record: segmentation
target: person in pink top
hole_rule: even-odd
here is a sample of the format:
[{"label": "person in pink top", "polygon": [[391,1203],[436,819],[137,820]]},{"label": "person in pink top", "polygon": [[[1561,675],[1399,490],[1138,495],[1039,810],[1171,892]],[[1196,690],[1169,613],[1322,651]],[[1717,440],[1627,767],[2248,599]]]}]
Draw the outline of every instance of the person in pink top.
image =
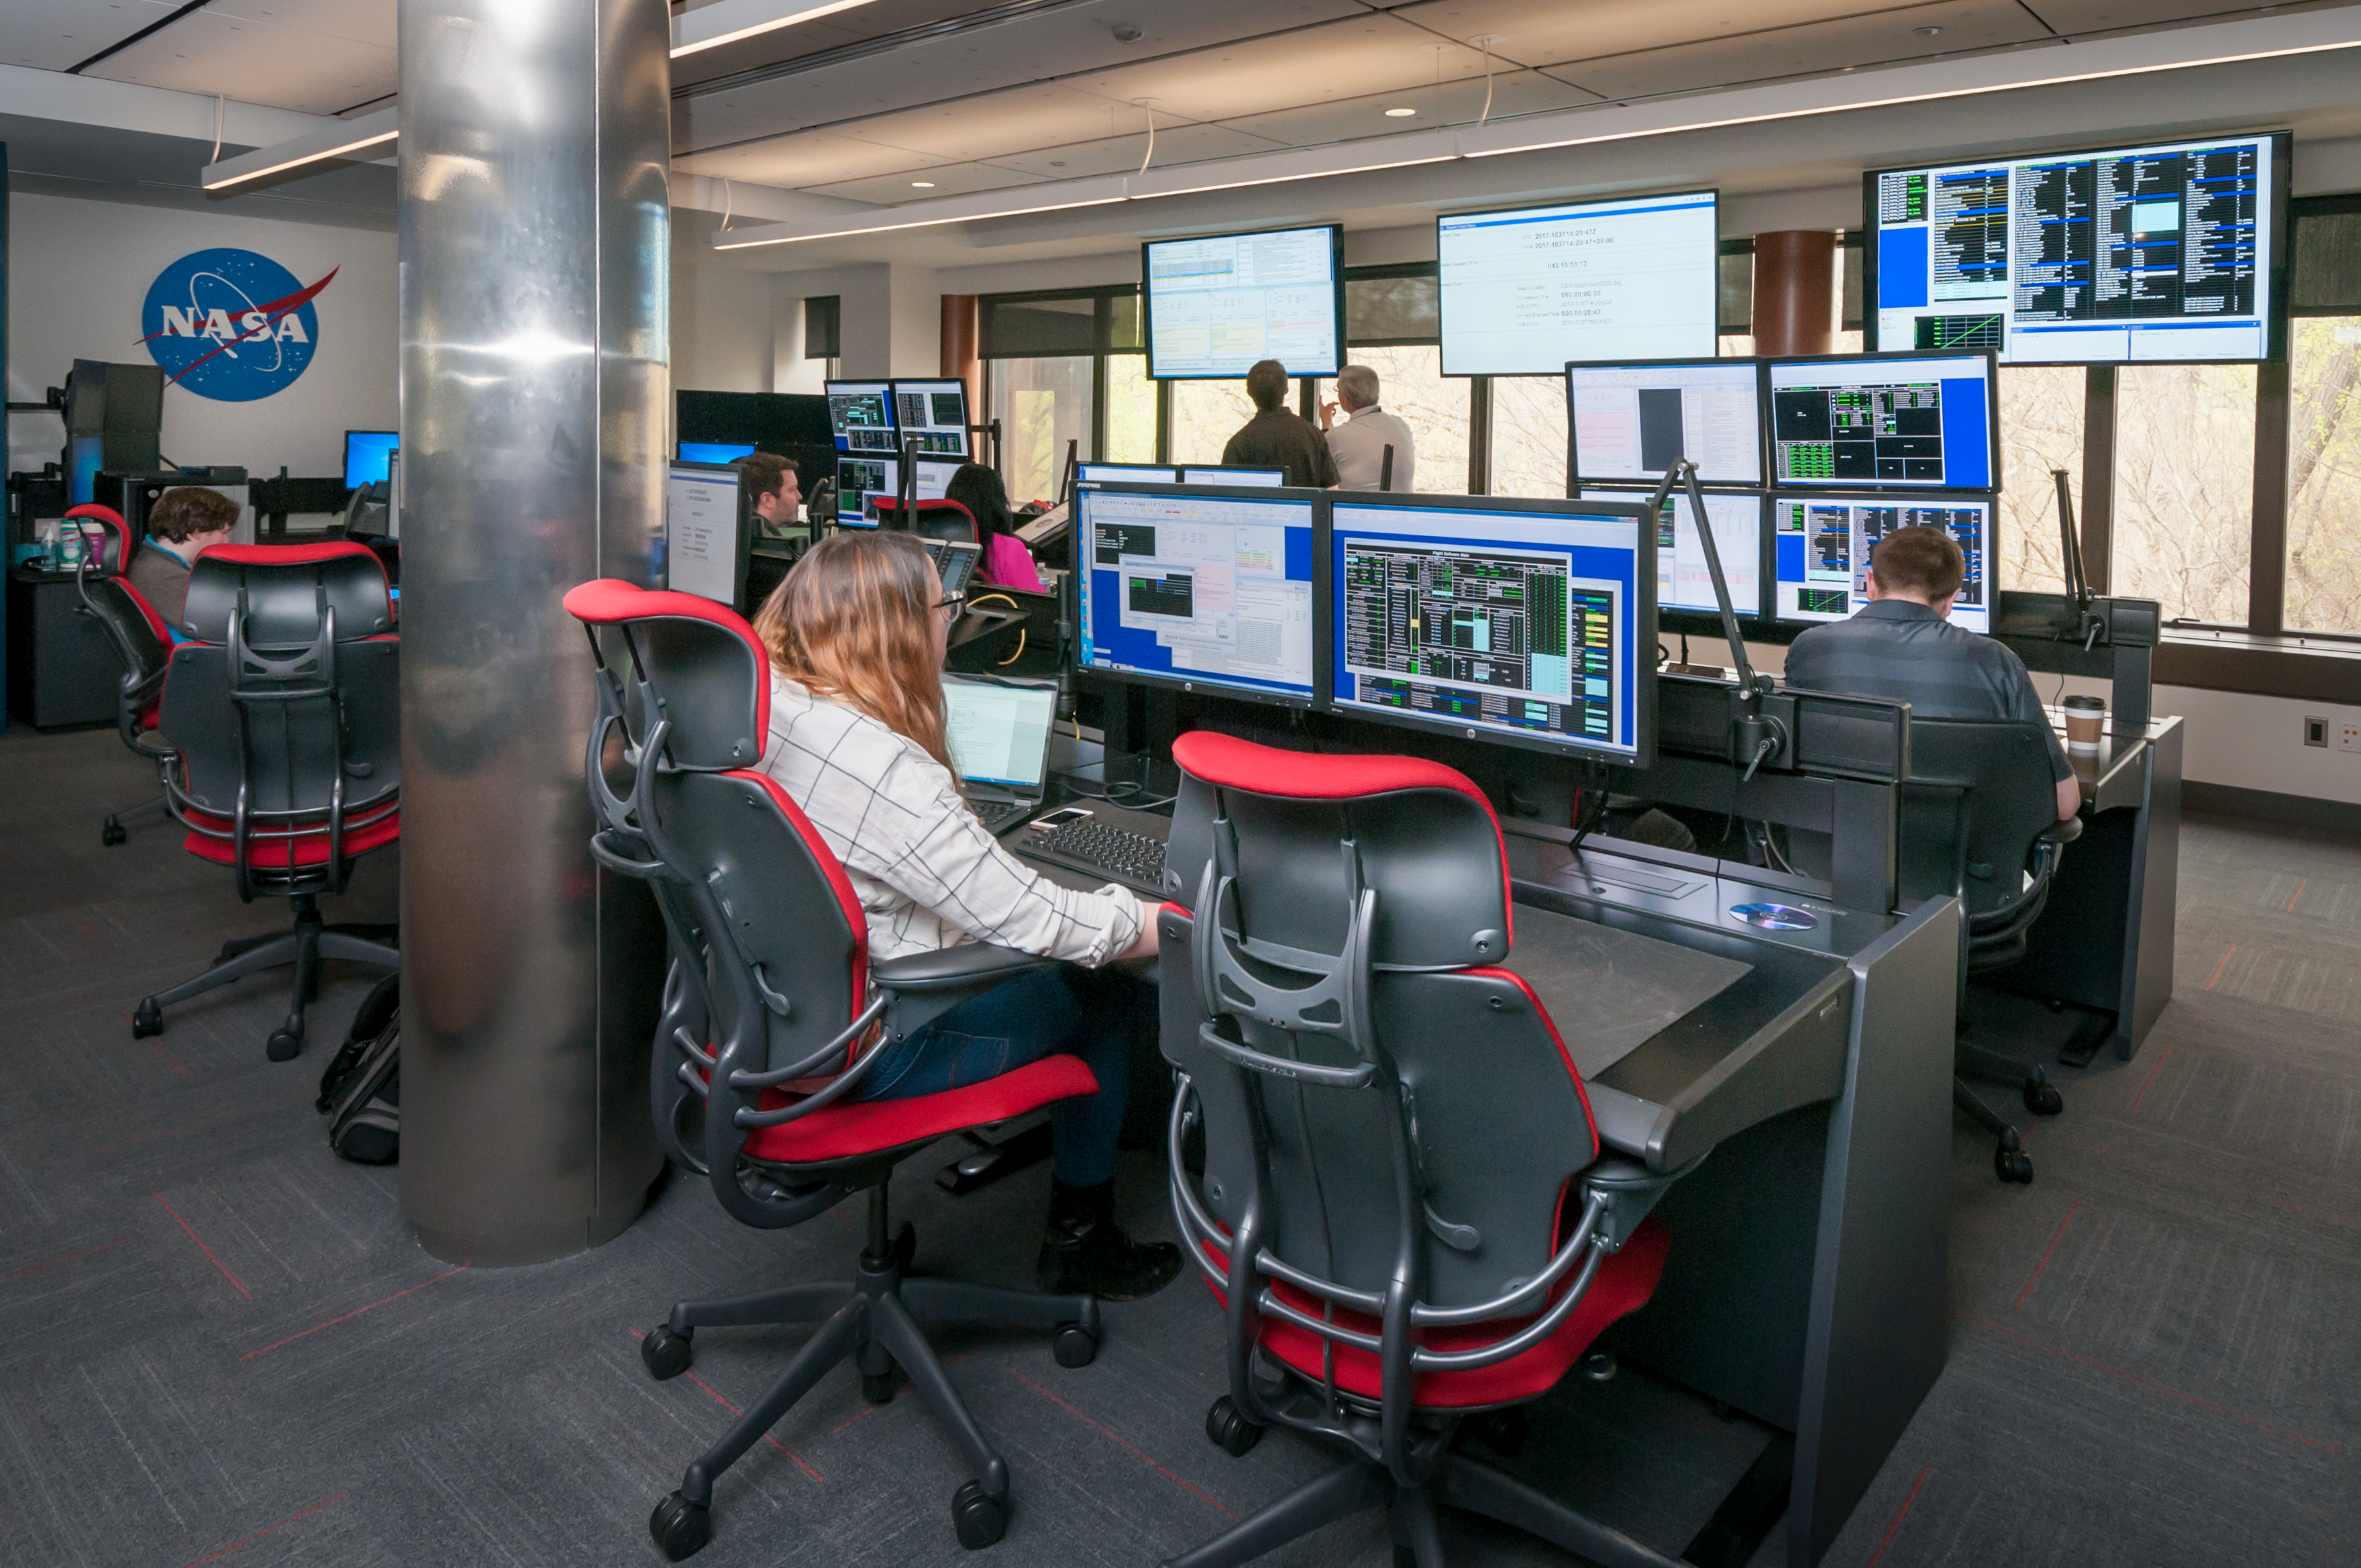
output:
[{"label": "person in pink top", "polygon": [[1037,593],[1048,592],[1027,548],[1015,537],[1013,521],[1003,481],[995,470],[972,462],[960,467],[947,485],[946,498],[965,507],[975,520],[982,549],[977,575],[990,586]]}]

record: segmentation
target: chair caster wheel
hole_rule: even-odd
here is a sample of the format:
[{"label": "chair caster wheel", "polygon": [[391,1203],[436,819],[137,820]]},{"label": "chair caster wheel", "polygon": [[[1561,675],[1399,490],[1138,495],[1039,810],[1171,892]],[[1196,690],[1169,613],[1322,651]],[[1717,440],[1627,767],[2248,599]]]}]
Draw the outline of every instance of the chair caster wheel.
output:
[{"label": "chair caster wheel", "polygon": [[897,1393],[900,1384],[896,1372],[890,1368],[882,1374],[862,1374],[862,1390],[864,1400],[873,1405],[880,1405],[889,1402]]},{"label": "chair caster wheel", "polygon": [[1618,1370],[1618,1365],[1612,1354],[1602,1350],[1594,1350],[1585,1354],[1577,1364],[1582,1376],[1587,1380],[1602,1383],[1613,1379]]},{"label": "chair caster wheel", "polygon": [[105,820],[102,829],[102,845],[107,847],[119,846],[127,841],[127,832],[116,817],[111,816]]},{"label": "chair caster wheel", "polygon": [[299,1025],[292,1029],[283,1026],[270,1035],[266,1042],[267,1058],[274,1062],[292,1061],[301,1052],[302,1046],[302,1034]]},{"label": "chair caster wheel", "polygon": [[669,1380],[688,1370],[693,1362],[692,1331],[675,1331],[668,1325],[660,1325],[650,1332],[641,1342],[640,1352],[644,1366],[656,1381]]},{"label": "chair caster wheel", "polygon": [[1246,1419],[1231,1396],[1224,1395],[1216,1399],[1209,1409],[1205,1420],[1205,1429],[1209,1441],[1233,1457],[1242,1457],[1255,1447],[1263,1434],[1263,1429]]},{"label": "chair caster wheel", "polygon": [[951,1506],[953,1522],[960,1544],[970,1552],[992,1546],[1004,1537],[1009,1514],[1005,1498],[994,1498],[985,1492],[980,1482],[972,1480],[963,1484],[954,1494]]},{"label": "chair caster wheel", "polygon": [[2004,1136],[2001,1146],[1995,1150],[1994,1166],[1999,1179],[2004,1183],[2031,1184],[2034,1173],[2030,1157],[2022,1151],[2015,1129],[2010,1129]]},{"label": "chair caster wheel", "polygon": [[1087,1366],[1093,1361],[1098,1343],[1098,1337],[1082,1324],[1070,1322],[1058,1326],[1052,1341],[1053,1354],[1059,1365],[1071,1370]]},{"label": "chair caster wheel", "polygon": [[679,1491],[675,1491],[654,1507],[649,1520],[650,1534],[658,1549],[668,1562],[680,1562],[704,1548],[711,1541],[711,1526],[708,1507],[686,1500]]},{"label": "chair caster wheel", "polygon": [[2062,1093],[2054,1086],[2038,1078],[2026,1081],[2021,1093],[2027,1111],[2037,1115],[2054,1116],[2061,1113],[2064,1108]]},{"label": "chair caster wheel", "polygon": [[143,1038],[160,1034],[163,1028],[163,1021],[160,1007],[152,996],[141,1000],[136,1008],[132,1023],[132,1034],[135,1038]]}]

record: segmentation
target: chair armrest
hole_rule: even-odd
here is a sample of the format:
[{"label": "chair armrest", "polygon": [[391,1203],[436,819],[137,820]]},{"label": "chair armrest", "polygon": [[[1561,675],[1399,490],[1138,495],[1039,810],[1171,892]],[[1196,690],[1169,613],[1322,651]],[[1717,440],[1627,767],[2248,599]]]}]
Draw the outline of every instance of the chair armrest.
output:
[{"label": "chair armrest", "polygon": [[1035,969],[1052,968],[1059,961],[990,944],[972,943],[928,952],[915,953],[870,964],[871,976],[883,990],[905,994],[955,990],[974,990]]},{"label": "chair armrest", "polygon": [[2037,842],[2057,845],[2062,845],[2078,839],[2083,829],[2083,820],[2079,816],[2056,822],[2037,836]]}]

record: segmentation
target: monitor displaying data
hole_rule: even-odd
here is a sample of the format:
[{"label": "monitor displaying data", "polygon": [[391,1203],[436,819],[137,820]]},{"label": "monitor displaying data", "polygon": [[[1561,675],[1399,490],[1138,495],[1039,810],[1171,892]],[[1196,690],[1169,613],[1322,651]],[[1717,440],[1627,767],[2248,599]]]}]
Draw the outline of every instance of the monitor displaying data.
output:
[{"label": "monitor displaying data", "polygon": [[737,474],[727,470],[675,465],[668,469],[665,491],[666,586],[675,591],[691,593],[734,608],[741,587],[740,499]]},{"label": "monitor displaying data", "polygon": [[1814,485],[1990,489],[1998,488],[1996,403],[1993,358],[1982,352],[1959,356],[1883,356],[1769,361],[1767,368],[1773,485]]},{"label": "monitor displaying data", "polygon": [[1989,632],[1994,589],[1990,574],[1995,557],[1991,501],[1982,498],[1913,498],[1779,495],[1773,499],[1775,618],[1791,622],[1841,621],[1868,602],[1869,557],[1877,542],[1901,527],[1929,526],[1950,532],[1961,547],[1965,575],[1949,620],[1969,630]]},{"label": "monitor displaying data", "polygon": [[1170,484],[1179,482],[1179,471],[1172,466],[1085,462],[1077,465],[1077,477],[1085,483],[1153,483]]},{"label": "monitor displaying data", "polygon": [[1334,501],[1332,508],[1330,604],[1334,701],[1338,709],[1413,725],[1562,749],[1644,765],[1652,744],[1646,688],[1654,666],[1640,651],[1653,642],[1653,574],[1642,566],[1643,498],[1628,502],[1405,499],[1398,504],[1374,499]]},{"label": "monitor displaying data", "polygon": [[1142,246],[1149,376],[1163,379],[1242,378],[1257,360],[1277,359],[1292,377],[1333,376],[1341,366],[1344,314],[1341,228],[1334,225],[1227,236],[1147,242]]},{"label": "monitor displaying data", "polygon": [[915,499],[933,500],[945,499],[950,481],[967,462],[962,457],[934,457],[921,456],[917,459],[914,483]]},{"label": "monitor displaying data", "polygon": [[885,382],[830,381],[824,383],[834,441],[840,452],[877,452],[891,455],[898,452],[891,383]]},{"label": "monitor displaying data", "polygon": [[[1708,518],[1735,614],[1752,619],[1762,615],[1763,565],[1766,555],[1767,525],[1763,494],[1705,493]],[[1685,490],[1675,490],[1662,506],[1657,522],[1657,604],[1659,610],[1719,614],[1708,563],[1695,521],[1691,501]],[[1648,496],[1629,491],[1584,490],[1582,499],[1639,502]]]},{"label": "monitor displaying data", "polygon": [[1763,444],[1758,362],[1748,358],[1614,365],[1577,364],[1565,368],[1574,466],[1577,482],[1653,482],[1684,456],[1697,465],[1701,484],[1759,488],[1763,482]]},{"label": "monitor displaying data", "polygon": [[840,458],[838,465],[837,521],[840,526],[876,527],[878,522],[876,502],[881,497],[890,499],[898,494],[899,461],[892,456],[862,456],[846,455]]},{"label": "monitor displaying data", "polygon": [[715,465],[727,464],[753,455],[757,449],[752,444],[694,442],[682,442],[677,444],[676,456],[682,462]]},{"label": "monitor displaying data", "polygon": [[1571,361],[1711,356],[1718,346],[1718,195],[1708,191],[1442,216],[1437,230],[1442,368],[1444,375],[1556,375]]},{"label": "monitor displaying data", "polygon": [[1272,701],[1308,705],[1315,699],[1313,598],[1317,501],[1304,495],[1242,496],[1188,491],[1128,491],[1085,488],[1076,497],[1079,540],[1089,556],[1079,564],[1079,664],[1088,670]]},{"label": "monitor displaying data", "polygon": [[1180,482],[1195,485],[1236,485],[1261,488],[1282,488],[1287,482],[1284,469],[1209,466],[1181,468]]},{"label": "monitor displaying data", "polygon": [[388,458],[398,447],[399,433],[388,431],[347,431],[346,434],[344,483],[348,489],[388,481]]},{"label": "monitor displaying data", "polygon": [[1916,169],[1876,171],[1866,176],[1865,323],[1872,350],[1930,352],[1961,348],[1992,349],[2004,364],[2268,359],[2282,352],[2290,137],[2281,133],[2214,137],[2034,158],[1989,158]]},{"label": "monitor displaying data", "polygon": [[890,383],[897,444],[905,449],[915,439],[922,452],[964,455],[969,452],[968,412],[965,383],[956,378],[913,380],[896,379]]}]

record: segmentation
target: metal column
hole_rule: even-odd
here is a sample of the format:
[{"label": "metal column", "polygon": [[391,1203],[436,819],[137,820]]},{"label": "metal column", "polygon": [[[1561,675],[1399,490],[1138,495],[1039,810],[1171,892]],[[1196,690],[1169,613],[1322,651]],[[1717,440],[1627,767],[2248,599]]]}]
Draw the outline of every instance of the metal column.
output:
[{"label": "metal column", "polygon": [[403,721],[403,1217],[436,1256],[489,1266],[536,1262],[598,1245],[633,1221],[662,1166],[647,1112],[647,1063],[664,956],[662,928],[642,889],[595,870],[581,761],[594,705],[586,641],[559,601],[573,585],[599,576],[649,581],[668,401],[668,45],[666,7],[642,0],[401,0],[400,14]]}]

